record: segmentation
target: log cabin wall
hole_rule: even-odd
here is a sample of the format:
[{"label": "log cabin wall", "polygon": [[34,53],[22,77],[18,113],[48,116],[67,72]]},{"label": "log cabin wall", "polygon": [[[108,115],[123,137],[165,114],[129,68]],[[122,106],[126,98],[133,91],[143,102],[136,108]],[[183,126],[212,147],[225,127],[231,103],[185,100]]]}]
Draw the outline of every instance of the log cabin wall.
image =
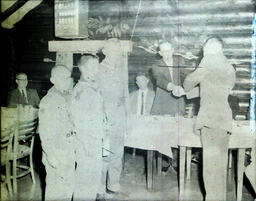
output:
[{"label": "log cabin wall", "polygon": [[[157,43],[162,40],[167,40],[172,44],[176,52],[184,54],[189,51],[194,55],[198,55],[206,37],[210,35],[216,35],[222,38],[225,44],[224,53],[233,64],[237,71],[237,81],[234,89],[234,93],[239,100],[239,109],[238,113],[242,115],[246,114],[249,104],[251,80],[251,54],[252,22],[255,11],[255,0],[157,0],[110,0],[106,1],[98,0],[89,0],[89,39],[96,40],[101,40],[116,36],[122,40],[132,40],[134,44],[133,52],[129,56],[129,87],[131,91],[136,88],[135,81],[136,74],[141,71],[146,71],[156,64],[159,57],[157,54],[150,53],[139,47],[152,47],[157,52]],[[2,87],[5,93],[14,82],[14,78],[13,74],[18,71],[23,71],[27,72],[32,82],[31,86],[38,89],[42,97],[50,86],[49,79],[49,72],[54,63],[48,63],[44,62],[44,58],[49,58],[54,61],[55,59],[55,54],[48,51],[48,41],[59,39],[54,37],[54,3],[50,0],[46,0],[26,15],[20,22],[16,23],[14,28],[10,30],[1,29],[6,37],[2,39],[2,47],[5,51],[4,56],[7,58],[5,62],[7,67],[2,76],[7,77],[6,81],[2,81]],[[195,66],[197,61],[184,59],[185,66]],[[93,20],[98,19],[96,24],[90,24]],[[191,69],[186,70],[189,73]],[[118,27],[114,31],[114,27]],[[4,103],[4,99],[0,102]]]},{"label": "log cabin wall", "polygon": [[[130,90],[136,89],[135,77],[138,72],[148,70],[152,65],[156,65],[157,55],[151,54],[135,46],[149,46],[161,40],[166,40],[172,43],[176,52],[184,53],[190,52],[194,55],[198,55],[205,39],[209,36],[217,36],[223,39],[224,43],[224,53],[236,69],[237,82],[233,90],[233,95],[238,98],[239,104],[239,109],[237,109],[236,114],[245,115],[249,109],[250,95],[250,90],[252,82],[251,77],[251,66],[252,38],[252,22],[255,10],[255,1],[251,0],[196,0],[143,0],[139,1],[127,0],[121,2],[118,10],[116,1],[102,1],[101,7],[95,5],[91,7],[91,17],[101,16],[104,20],[109,17],[118,23],[126,22],[132,28],[136,20],[136,27],[134,33],[130,33],[126,35],[127,39],[131,38],[135,41],[134,50],[129,57],[129,78]],[[185,60],[186,66],[195,66],[196,60]],[[107,4],[111,6],[109,12],[103,12]],[[191,70],[187,69],[188,74]]]}]

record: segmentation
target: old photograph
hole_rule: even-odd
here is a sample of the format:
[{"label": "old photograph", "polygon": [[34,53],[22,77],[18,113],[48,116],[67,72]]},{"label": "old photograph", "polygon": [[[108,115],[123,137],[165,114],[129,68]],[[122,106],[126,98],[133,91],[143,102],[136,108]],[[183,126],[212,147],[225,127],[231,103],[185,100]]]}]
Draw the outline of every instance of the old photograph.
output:
[{"label": "old photograph", "polygon": [[256,0],[1,0],[1,53],[2,57],[1,74],[1,187],[0,200],[5,201],[256,201]]}]

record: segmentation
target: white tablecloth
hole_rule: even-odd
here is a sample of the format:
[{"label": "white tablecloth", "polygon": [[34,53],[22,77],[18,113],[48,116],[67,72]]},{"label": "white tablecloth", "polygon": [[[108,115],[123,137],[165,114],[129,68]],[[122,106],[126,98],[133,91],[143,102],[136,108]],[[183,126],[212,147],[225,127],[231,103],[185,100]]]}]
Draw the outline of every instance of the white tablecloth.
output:
[{"label": "white tablecloth", "polygon": [[[128,134],[125,140],[125,146],[148,150],[154,150],[159,152],[170,157],[172,157],[171,147],[177,147],[182,144],[184,145],[193,143],[193,147],[201,147],[201,143],[198,131],[195,131],[194,127],[196,118],[191,119],[191,118],[164,116],[146,116],[132,115],[130,119],[128,126]],[[254,144],[252,140],[252,134],[250,130],[250,126],[249,121],[238,122],[234,121],[233,124],[233,131],[230,139],[230,143],[231,147],[235,147],[239,144],[247,144],[251,142],[253,148]],[[237,138],[238,135],[243,136],[242,138]],[[242,139],[244,143],[240,143]],[[239,139],[239,141],[236,140]]]},{"label": "white tablecloth", "polygon": [[171,147],[177,147],[179,143],[181,136],[185,133],[189,133],[193,134],[193,129],[194,125],[193,123],[194,119],[187,119],[182,117],[160,116],[146,116],[132,115],[130,119],[128,126],[128,134],[125,140],[125,146],[148,150],[155,150],[167,156],[172,157]]}]

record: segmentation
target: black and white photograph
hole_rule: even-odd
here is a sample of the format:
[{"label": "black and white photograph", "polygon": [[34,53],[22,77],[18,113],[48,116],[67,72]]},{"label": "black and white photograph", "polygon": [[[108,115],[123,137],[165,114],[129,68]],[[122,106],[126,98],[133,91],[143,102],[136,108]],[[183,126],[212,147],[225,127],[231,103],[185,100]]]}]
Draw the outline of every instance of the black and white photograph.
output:
[{"label": "black and white photograph", "polygon": [[1,0],[1,40],[0,45],[2,58],[1,73],[1,188],[0,200],[5,201],[256,201],[256,0]]}]

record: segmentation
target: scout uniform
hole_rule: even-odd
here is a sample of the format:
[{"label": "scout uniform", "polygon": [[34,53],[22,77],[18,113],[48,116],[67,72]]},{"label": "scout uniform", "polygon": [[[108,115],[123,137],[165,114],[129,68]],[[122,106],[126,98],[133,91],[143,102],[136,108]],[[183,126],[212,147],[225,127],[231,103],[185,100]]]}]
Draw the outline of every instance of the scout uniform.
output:
[{"label": "scout uniform", "polygon": [[126,99],[127,97],[125,87],[127,87],[124,81],[125,79],[125,74],[124,69],[120,67],[112,68],[108,62],[103,61],[100,66],[100,70],[99,81],[102,92],[106,114],[107,116],[109,128],[107,135],[109,139],[109,147],[111,152],[106,159],[104,169],[103,171],[105,175],[108,171],[107,186],[108,189],[114,191],[120,191],[120,186],[119,182],[121,174],[122,168],[122,161],[124,150],[124,138],[126,131],[127,122],[126,113]]},{"label": "scout uniform", "polygon": [[102,156],[102,139],[104,134],[103,129],[104,118],[103,107],[103,103],[102,98],[98,90],[98,88],[93,81],[79,81],[75,87],[73,92],[71,104],[70,109],[75,129],[77,134],[76,149],[77,160],[76,177],[76,185],[74,195],[74,200],[95,200],[97,193],[99,193],[101,186]]},{"label": "scout uniform", "polygon": [[46,172],[46,184],[45,199],[50,201],[55,200],[71,200],[75,185],[74,181],[75,167],[75,151],[73,142],[75,133],[73,131],[73,126],[70,120],[70,116],[68,110],[70,94],[65,94],[60,92],[53,86],[43,98],[40,103],[39,116],[39,130],[43,151],[43,156],[42,161],[45,166]]}]

